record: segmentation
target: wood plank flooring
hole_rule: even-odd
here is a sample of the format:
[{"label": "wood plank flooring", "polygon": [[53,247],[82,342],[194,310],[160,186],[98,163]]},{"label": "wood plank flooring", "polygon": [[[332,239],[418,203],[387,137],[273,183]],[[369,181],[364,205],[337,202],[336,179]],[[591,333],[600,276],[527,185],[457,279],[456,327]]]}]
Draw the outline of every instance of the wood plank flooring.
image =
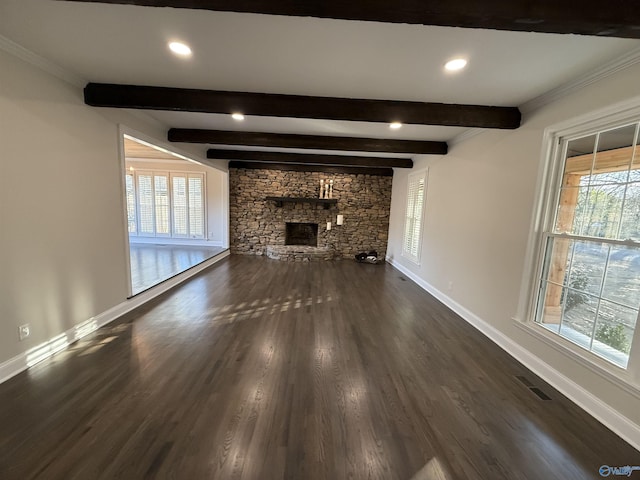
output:
[{"label": "wood plank flooring", "polygon": [[[2,480],[50,479],[173,479],[320,480],[597,479],[600,465],[640,465],[640,453],[591,418],[389,265],[369,265],[348,261],[295,264],[255,257],[231,256],[139,311],[96,332],[68,349],[0,386],[0,476]],[[517,376],[540,388],[552,400],[542,401]]]},{"label": "wood plank flooring", "polygon": [[163,244],[156,244],[130,243],[129,251],[131,272],[132,294],[135,295],[172,277],[200,263],[225,251],[222,247]]}]

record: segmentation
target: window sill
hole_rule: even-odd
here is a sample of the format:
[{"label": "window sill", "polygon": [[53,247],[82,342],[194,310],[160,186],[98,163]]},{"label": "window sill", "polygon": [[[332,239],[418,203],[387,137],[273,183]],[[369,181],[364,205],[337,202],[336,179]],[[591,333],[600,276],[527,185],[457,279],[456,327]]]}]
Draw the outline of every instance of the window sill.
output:
[{"label": "window sill", "polygon": [[513,318],[513,322],[517,328],[532,336],[600,376],[637,398],[640,399],[640,386],[628,371],[606,361],[574,344],[560,336],[536,324],[529,323]]}]

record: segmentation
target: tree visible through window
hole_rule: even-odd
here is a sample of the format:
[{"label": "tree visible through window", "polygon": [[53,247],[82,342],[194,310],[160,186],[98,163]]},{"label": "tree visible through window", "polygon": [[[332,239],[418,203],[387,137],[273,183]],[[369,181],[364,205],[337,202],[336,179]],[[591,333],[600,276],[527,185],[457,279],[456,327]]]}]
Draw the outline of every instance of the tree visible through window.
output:
[{"label": "tree visible through window", "polygon": [[422,171],[409,174],[408,178],[407,195],[402,255],[419,265],[420,258],[421,238],[423,210],[425,198],[426,187],[427,171]]},{"label": "tree visible through window", "polygon": [[128,228],[130,235],[163,237],[204,238],[205,229],[204,188],[204,175],[196,173],[158,172],[135,172],[126,174],[125,180]]},{"label": "tree visible through window", "polygon": [[640,303],[640,148],[638,144],[639,123],[635,123],[575,139],[561,141],[562,163],[562,177],[556,196],[556,211],[554,220],[545,233],[545,248],[536,319],[543,326],[621,367],[626,368],[638,319]]}]

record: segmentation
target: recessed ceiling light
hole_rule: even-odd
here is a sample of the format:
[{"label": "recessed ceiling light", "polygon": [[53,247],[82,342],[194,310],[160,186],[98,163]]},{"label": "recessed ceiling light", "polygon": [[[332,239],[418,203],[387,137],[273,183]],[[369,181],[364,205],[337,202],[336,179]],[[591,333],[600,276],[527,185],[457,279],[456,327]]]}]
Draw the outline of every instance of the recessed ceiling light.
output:
[{"label": "recessed ceiling light", "polygon": [[467,64],[467,60],[462,58],[457,58],[449,61],[445,64],[445,69],[448,71],[457,71],[463,69]]},{"label": "recessed ceiling light", "polygon": [[392,129],[400,129],[402,127],[402,123],[398,122],[393,122],[389,124],[389,128]]},{"label": "recessed ceiling light", "polygon": [[244,115],[241,113],[234,113],[231,115],[233,119],[237,121],[241,121],[245,119]]},{"label": "recessed ceiling light", "polygon": [[193,53],[192,52],[191,48],[187,45],[183,43],[179,42],[170,42],[169,45],[169,49],[176,54],[184,57],[189,56]]}]

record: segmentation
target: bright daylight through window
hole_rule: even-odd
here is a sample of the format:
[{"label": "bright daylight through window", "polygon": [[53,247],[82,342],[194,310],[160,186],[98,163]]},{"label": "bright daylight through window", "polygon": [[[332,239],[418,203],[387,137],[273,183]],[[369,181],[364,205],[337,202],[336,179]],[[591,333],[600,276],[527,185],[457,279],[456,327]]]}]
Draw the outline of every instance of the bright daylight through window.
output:
[{"label": "bright daylight through window", "polygon": [[204,176],[200,174],[167,172],[137,172],[127,173],[125,179],[128,227],[130,235],[157,237],[192,238],[204,238],[205,227],[204,212]]},{"label": "bright daylight through window", "polygon": [[633,123],[575,138],[560,138],[558,184],[555,191],[555,212],[544,233],[544,250],[536,312],[536,322],[574,343],[623,368],[627,367],[631,349],[640,347],[632,343],[638,320],[640,301],[640,148],[638,144],[639,123]]},{"label": "bright daylight through window", "polygon": [[406,205],[402,255],[418,265],[420,258],[422,221],[426,188],[427,170],[423,171],[409,174],[408,178],[407,193],[407,201]]}]

